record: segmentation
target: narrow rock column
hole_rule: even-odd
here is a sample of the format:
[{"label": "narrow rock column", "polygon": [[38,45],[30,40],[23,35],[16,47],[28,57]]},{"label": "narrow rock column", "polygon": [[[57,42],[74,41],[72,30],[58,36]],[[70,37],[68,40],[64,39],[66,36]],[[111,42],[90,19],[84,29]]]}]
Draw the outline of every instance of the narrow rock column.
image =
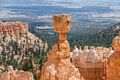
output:
[{"label": "narrow rock column", "polygon": [[62,14],[58,15],[54,15],[53,18],[54,31],[58,33],[59,33],[59,41],[55,44],[52,46],[52,50],[50,50],[48,56],[48,60],[44,65],[41,71],[40,79],[38,80],[82,80],[78,69],[76,68],[75,67],[70,61],[70,49],[69,42],[67,40],[67,32],[71,31],[70,30],[70,16],[65,14]]},{"label": "narrow rock column", "polygon": [[[70,20],[71,20],[70,16],[66,15],[67,14],[55,15],[53,16],[53,21],[55,22],[53,24],[54,25],[54,30],[55,32],[59,33],[58,49],[59,48],[59,51],[66,51],[66,52],[63,52],[64,54],[63,55],[64,58],[70,58],[70,47],[68,41],[67,41],[67,32],[69,32],[70,31]],[[64,43],[67,45],[64,45]],[[61,58],[63,57],[61,56]],[[65,48],[65,47],[67,47]],[[65,50],[65,49],[67,49]],[[62,47],[63,46],[63,47]],[[62,48],[63,48],[63,49]]]}]

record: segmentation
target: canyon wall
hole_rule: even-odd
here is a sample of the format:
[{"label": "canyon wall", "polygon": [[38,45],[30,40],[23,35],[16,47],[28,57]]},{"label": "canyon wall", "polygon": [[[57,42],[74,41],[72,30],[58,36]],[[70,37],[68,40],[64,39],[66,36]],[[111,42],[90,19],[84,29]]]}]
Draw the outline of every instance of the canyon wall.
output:
[{"label": "canyon wall", "polygon": [[22,22],[0,22],[0,34],[2,34],[6,36],[7,35],[12,35],[10,36],[15,35],[19,36],[20,34],[21,32],[21,34],[26,32],[27,30],[28,32],[28,25],[29,27],[28,23]]}]

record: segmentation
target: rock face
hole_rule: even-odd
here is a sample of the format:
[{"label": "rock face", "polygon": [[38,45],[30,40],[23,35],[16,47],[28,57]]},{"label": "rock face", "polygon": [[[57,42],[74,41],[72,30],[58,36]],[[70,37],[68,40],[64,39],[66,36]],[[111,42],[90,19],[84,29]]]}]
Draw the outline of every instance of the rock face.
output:
[{"label": "rock face", "polygon": [[61,15],[57,15],[53,16],[54,24],[54,31],[59,33],[59,39],[58,43],[57,43],[52,46],[52,50],[50,51],[49,52],[48,56],[48,60],[44,65],[41,72],[40,80],[82,80],[79,72],[77,68],[75,68],[75,67],[70,61],[70,48],[69,44],[67,40],[67,36],[66,33],[70,31],[70,16],[63,14]]},{"label": "rock face", "polygon": [[17,71],[13,70],[13,68],[14,67],[10,66],[8,67],[8,71],[4,72],[0,77],[0,80],[35,80],[33,78],[33,74],[30,72],[21,71]]},{"label": "rock face", "polygon": [[[2,47],[7,47],[3,45],[5,44],[10,47],[12,48],[11,45],[8,44],[12,42],[12,41],[17,42],[18,46],[21,50],[21,52],[29,51],[28,50],[29,48],[33,48],[35,52],[36,51],[40,48],[41,49],[45,48],[43,49],[46,51],[48,46],[47,43],[48,42],[43,41],[37,37],[33,34],[28,31],[28,27],[29,27],[28,23],[24,22],[0,22],[0,55],[2,51]],[[10,52],[10,51],[11,50],[7,51]]]},{"label": "rock face", "polygon": [[120,33],[119,31],[119,35],[114,38],[112,43],[112,47],[113,47],[115,51],[113,55],[109,58],[107,69],[107,79],[110,80],[119,80],[120,78]]},{"label": "rock face", "polygon": [[27,30],[28,32],[28,24],[24,22],[25,23],[21,22],[0,22],[0,33],[6,36],[6,35],[10,34],[8,35],[14,35],[12,34],[19,36],[21,34],[26,32]]}]

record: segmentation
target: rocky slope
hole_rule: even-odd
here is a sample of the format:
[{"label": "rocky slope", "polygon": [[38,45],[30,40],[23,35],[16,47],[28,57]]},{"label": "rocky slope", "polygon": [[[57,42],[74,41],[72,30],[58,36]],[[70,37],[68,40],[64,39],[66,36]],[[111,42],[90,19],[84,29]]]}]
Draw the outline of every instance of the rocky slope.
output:
[{"label": "rocky slope", "polygon": [[[34,76],[37,76],[40,74],[37,74],[42,66],[46,60],[46,55],[47,57],[46,52],[48,47],[47,42],[40,39],[28,31],[29,25],[27,23],[21,22],[0,22],[0,65],[3,65],[4,68],[0,69],[0,73],[4,72],[9,65],[11,65],[16,69],[20,69],[21,71],[21,69],[26,71],[30,71],[33,72]],[[36,78],[38,77],[34,77]]]}]

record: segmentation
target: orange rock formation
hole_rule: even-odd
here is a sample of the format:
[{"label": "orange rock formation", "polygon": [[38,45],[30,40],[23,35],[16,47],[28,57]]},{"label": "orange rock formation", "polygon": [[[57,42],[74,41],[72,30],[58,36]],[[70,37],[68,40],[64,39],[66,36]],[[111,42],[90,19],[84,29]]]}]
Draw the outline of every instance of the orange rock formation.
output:
[{"label": "orange rock formation", "polygon": [[78,69],[76,68],[75,67],[70,61],[70,48],[69,44],[67,40],[67,36],[66,33],[70,31],[70,16],[63,14],[61,15],[57,15],[53,16],[54,26],[54,31],[59,33],[59,39],[58,43],[57,43],[52,46],[52,50],[50,52],[49,50],[48,60],[43,67],[41,73],[40,80],[84,80],[80,78],[80,74]]},{"label": "orange rock formation", "polygon": [[9,35],[15,35],[19,36],[21,34],[26,32],[27,30],[28,32],[28,24],[24,22],[0,22],[0,34],[3,34],[4,36]]},{"label": "orange rock formation", "polygon": [[113,55],[109,58],[107,69],[107,80],[120,80],[120,33],[119,31],[119,35],[114,38],[112,43],[112,47],[113,47],[115,51]]},{"label": "orange rock formation", "polygon": [[31,72],[19,70],[17,71],[13,70],[13,68],[14,67],[10,66],[8,67],[8,71],[4,72],[0,77],[0,80],[35,80],[33,78],[33,74]]}]

